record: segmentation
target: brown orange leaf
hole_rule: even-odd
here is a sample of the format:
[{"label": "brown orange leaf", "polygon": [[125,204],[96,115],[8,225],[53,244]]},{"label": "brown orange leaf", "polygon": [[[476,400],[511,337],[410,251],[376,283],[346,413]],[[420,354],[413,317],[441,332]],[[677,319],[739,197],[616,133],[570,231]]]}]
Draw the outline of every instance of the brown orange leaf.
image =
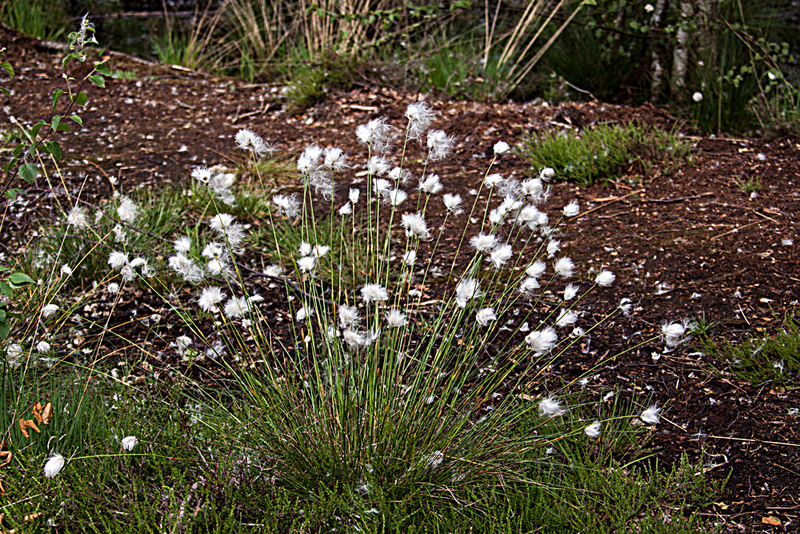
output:
[{"label": "brown orange leaf", "polygon": [[41,433],[40,429],[37,427],[33,420],[26,420],[25,423],[27,427],[37,432],[37,433]]},{"label": "brown orange leaf", "polygon": [[19,422],[20,430],[26,438],[30,437],[26,429],[31,429],[40,434],[40,429],[36,425],[33,420],[26,420],[20,417]]},{"label": "brown orange leaf", "polygon": [[762,517],[761,523],[775,526],[779,526],[783,523],[777,518],[773,516],[770,516],[766,517]]},{"label": "brown orange leaf", "polygon": [[47,426],[52,419],[53,417],[53,405],[49,402],[47,402],[42,411],[42,422]]},{"label": "brown orange leaf", "polygon": [[20,430],[25,438],[30,438],[30,436],[28,432],[27,431],[26,425],[23,418],[19,418],[19,426]]},{"label": "brown orange leaf", "polygon": [[41,414],[42,406],[40,402],[36,402],[33,407],[33,408],[32,412],[34,417],[39,424],[42,424],[42,418]]}]

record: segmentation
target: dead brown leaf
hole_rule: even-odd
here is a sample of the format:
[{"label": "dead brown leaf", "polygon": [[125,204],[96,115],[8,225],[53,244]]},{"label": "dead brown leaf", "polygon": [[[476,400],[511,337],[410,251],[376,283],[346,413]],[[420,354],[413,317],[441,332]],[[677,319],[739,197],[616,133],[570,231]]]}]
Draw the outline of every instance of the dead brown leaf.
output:
[{"label": "dead brown leaf", "polygon": [[49,423],[52,419],[53,415],[53,405],[49,402],[47,402],[42,411],[42,421],[44,425],[49,425]]},{"label": "dead brown leaf", "polygon": [[42,424],[42,415],[41,417],[42,406],[40,402],[36,402],[33,407],[33,408],[32,412],[34,417],[39,424]]},{"label": "dead brown leaf", "polygon": [[28,420],[21,418],[19,420],[19,426],[21,431],[26,438],[31,438],[27,430],[27,429],[31,429],[38,433],[42,432],[36,425],[33,420]]},{"label": "dead brown leaf", "polygon": [[762,524],[766,524],[776,526],[780,526],[782,523],[779,519],[773,516],[768,516],[766,517],[762,517],[762,521],[761,519]]}]

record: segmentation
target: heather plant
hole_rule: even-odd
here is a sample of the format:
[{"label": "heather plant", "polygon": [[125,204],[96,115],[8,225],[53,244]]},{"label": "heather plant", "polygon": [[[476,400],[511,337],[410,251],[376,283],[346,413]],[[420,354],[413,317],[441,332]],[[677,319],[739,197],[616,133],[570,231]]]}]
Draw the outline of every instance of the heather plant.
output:
[{"label": "heather plant", "polygon": [[546,132],[530,135],[523,144],[520,152],[529,159],[534,168],[553,167],[559,176],[587,187],[598,180],[607,181],[618,179],[625,173],[643,176],[653,179],[660,173],[665,175],[673,172],[682,164],[690,160],[691,144],[681,139],[675,131],[668,132],[633,123],[626,125],[600,125],[577,132]]}]

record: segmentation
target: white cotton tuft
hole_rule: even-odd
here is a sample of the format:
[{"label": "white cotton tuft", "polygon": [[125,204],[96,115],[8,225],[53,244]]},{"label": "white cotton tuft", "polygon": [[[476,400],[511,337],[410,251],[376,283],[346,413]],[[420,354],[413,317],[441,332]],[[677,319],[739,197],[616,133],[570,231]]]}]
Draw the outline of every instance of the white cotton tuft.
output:
[{"label": "white cotton tuft", "polygon": [[478,281],[474,278],[467,278],[459,282],[456,288],[456,303],[460,308],[464,308],[469,300],[479,298],[481,294]]},{"label": "white cotton tuft", "polygon": [[494,154],[499,155],[500,155],[504,154],[510,150],[510,148],[509,144],[503,141],[498,141],[493,147]]},{"label": "white cotton tuft", "polygon": [[526,336],[525,341],[536,354],[542,354],[551,350],[555,345],[557,341],[557,335],[555,331],[552,327],[547,327],[542,330],[537,330],[532,332]]},{"label": "white cotton tuft", "polygon": [[612,272],[607,270],[603,270],[596,276],[595,282],[598,286],[603,287],[608,287],[612,285],[615,280],[615,276]]},{"label": "white cotton tuft", "polygon": [[659,424],[659,416],[661,409],[654,405],[644,410],[640,416],[640,419],[646,423],[651,424]]},{"label": "white cotton tuft", "polygon": [[551,396],[545,398],[541,401],[539,405],[538,410],[541,415],[548,416],[554,416],[563,414],[564,410],[562,406],[560,401]]},{"label": "white cotton tuft", "polygon": [[573,201],[566,205],[563,209],[563,215],[566,217],[573,217],[578,215],[580,210],[577,200],[573,200]]},{"label": "white cotton tuft", "polygon": [[597,421],[584,428],[584,432],[588,437],[593,438],[600,436],[601,431],[601,423]]},{"label": "white cotton tuft", "polygon": [[127,436],[121,440],[121,444],[124,450],[128,451],[132,451],[140,441],[134,436]]},{"label": "white cotton tuft", "polygon": [[486,327],[492,322],[497,320],[497,317],[493,308],[490,307],[479,310],[476,315],[476,321],[482,326]]},{"label": "white cotton tuft", "polygon": [[46,461],[44,468],[44,476],[47,478],[53,478],[59,474],[65,465],[65,461],[64,457],[59,454],[55,454]]},{"label": "white cotton tuft", "polygon": [[388,294],[386,289],[379,284],[365,284],[361,289],[362,299],[367,303],[374,301],[384,301],[388,300]]},{"label": "white cotton tuft", "polygon": [[573,275],[574,264],[570,258],[566,257],[562,257],[557,260],[554,264],[554,268],[557,275],[563,278],[569,278]]}]

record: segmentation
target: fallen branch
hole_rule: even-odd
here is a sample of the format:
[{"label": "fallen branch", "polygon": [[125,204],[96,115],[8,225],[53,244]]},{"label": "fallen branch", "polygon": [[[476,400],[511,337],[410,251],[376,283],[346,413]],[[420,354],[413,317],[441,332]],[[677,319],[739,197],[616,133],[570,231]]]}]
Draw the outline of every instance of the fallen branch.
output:
[{"label": "fallen branch", "polygon": [[750,223],[733,229],[729,231],[711,238],[711,240],[715,240],[721,238],[730,234],[736,233],[741,230],[749,227],[755,225],[759,224],[763,221],[756,221],[751,223]]}]

